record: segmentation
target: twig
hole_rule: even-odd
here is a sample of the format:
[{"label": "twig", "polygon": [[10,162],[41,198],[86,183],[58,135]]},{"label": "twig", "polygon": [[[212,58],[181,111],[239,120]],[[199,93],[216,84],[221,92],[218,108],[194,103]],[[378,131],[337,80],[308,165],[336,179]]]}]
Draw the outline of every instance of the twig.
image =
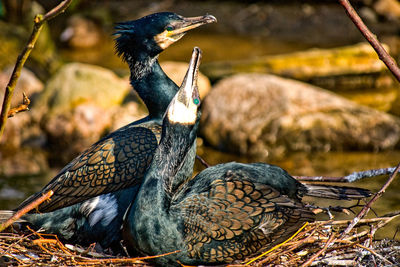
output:
[{"label": "twig", "polygon": [[82,261],[82,264],[85,264],[93,262],[98,263],[120,263],[129,262],[133,263],[138,261],[142,261],[142,260],[158,258],[173,254],[181,252],[181,250],[177,250],[175,251],[166,253],[158,255],[152,256],[148,256],[133,258],[120,258],[100,259],[84,259],[86,260]]},{"label": "twig", "polygon": [[386,263],[386,264],[393,265],[393,263],[387,259],[382,256],[372,249],[367,247],[360,244],[357,244],[355,245],[361,248],[366,250],[380,259]]},{"label": "twig", "polygon": [[30,99],[28,98],[24,92],[23,93],[23,100],[22,104],[21,104],[14,108],[10,109],[8,113],[8,117],[12,117],[17,113],[29,110]]},{"label": "twig", "polygon": [[400,168],[400,163],[399,163],[396,168],[387,181],[383,186],[373,197],[363,208],[360,212],[352,221],[344,231],[341,236],[342,237],[343,237],[350,232],[357,223],[367,214],[370,209],[372,204],[382,195],[393,180],[398,172]]},{"label": "twig", "polygon": [[44,15],[36,15],[34,19],[34,26],[32,32],[28,41],[26,45],[21,53],[18,57],[15,65],[10,79],[8,83],[5,91],[4,98],[0,115],[0,138],[2,136],[8,116],[8,113],[10,109],[12,96],[17,82],[20,76],[21,71],[26,61],[34,47],[39,35],[42,28],[45,22],[53,18],[59,14],[65,11],[72,1],[73,0],[64,0],[57,6],[48,12]]},{"label": "twig", "polygon": [[34,201],[17,212],[10,218],[4,223],[0,225],[0,232],[1,232],[16,221],[25,214],[31,210],[35,208],[45,201],[49,199],[53,195],[53,191],[50,190],[39,198]]},{"label": "twig", "polygon": [[206,162],[203,158],[198,155],[196,155],[196,159],[198,159],[202,165],[203,165],[207,168],[211,166],[211,165]]},{"label": "twig", "polygon": [[318,258],[321,254],[325,252],[329,245],[332,241],[334,238],[335,234],[332,234],[329,238],[325,244],[323,248],[313,255],[311,258],[301,265],[301,267],[306,267],[311,265],[314,260]]},{"label": "twig", "polygon": [[348,0],[339,0],[339,3],[345,8],[346,12],[350,18],[356,26],[364,36],[374,49],[377,53],[379,57],[385,64],[399,82],[400,82],[400,70],[393,58],[389,55],[381,44],[376,37],[368,28],[363,22]]},{"label": "twig", "polygon": [[310,222],[305,222],[303,226],[296,231],[293,235],[283,242],[273,247],[267,251],[256,257],[247,262],[245,265],[248,265],[252,263],[260,258],[264,256],[272,251],[273,251],[280,247],[291,240],[301,232],[309,223]]},{"label": "twig", "polygon": [[354,172],[348,175],[339,177],[317,176],[292,176],[298,180],[303,181],[311,181],[332,182],[344,182],[349,183],[354,182],[361,179],[374,177],[393,173],[396,167],[390,167],[388,168],[374,169],[363,171],[358,172]]}]

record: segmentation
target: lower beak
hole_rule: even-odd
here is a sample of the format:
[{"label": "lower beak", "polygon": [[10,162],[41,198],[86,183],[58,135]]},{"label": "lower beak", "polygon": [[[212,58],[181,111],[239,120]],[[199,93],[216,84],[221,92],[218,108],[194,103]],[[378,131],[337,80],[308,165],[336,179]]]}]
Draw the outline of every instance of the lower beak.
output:
[{"label": "lower beak", "polygon": [[184,20],[178,24],[174,25],[176,29],[168,32],[168,36],[172,36],[184,33],[188,31],[198,27],[202,25],[211,23],[216,22],[217,22],[217,20],[214,16],[210,15],[204,15],[206,16],[202,16],[194,17],[184,18]]}]

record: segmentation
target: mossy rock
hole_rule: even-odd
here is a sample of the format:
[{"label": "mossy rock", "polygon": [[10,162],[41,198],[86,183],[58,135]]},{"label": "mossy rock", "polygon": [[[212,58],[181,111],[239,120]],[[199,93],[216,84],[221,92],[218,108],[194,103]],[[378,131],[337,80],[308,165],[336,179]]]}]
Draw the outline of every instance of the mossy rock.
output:
[{"label": "mossy rock", "polygon": [[39,97],[34,107],[46,113],[46,116],[53,116],[53,115],[67,112],[82,104],[91,104],[107,109],[121,104],[130,89],[128,81],[120,78],[110,70],[98,66],[79,63],[70,63],[63,66],[48,82],[43,92]]}]

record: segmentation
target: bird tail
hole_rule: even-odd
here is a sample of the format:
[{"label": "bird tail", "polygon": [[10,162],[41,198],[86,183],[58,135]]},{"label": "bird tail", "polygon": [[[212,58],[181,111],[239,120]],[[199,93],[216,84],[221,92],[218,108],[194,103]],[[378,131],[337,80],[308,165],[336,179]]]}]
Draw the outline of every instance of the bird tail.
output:
[{"label": "bird tail", "polygon": [[[4,223],[5,222],[10,218],[16,213],[15,211],[7,210],[0,210],[0,223]],[[18,219],[16,222],[20,223],[22,222],[26,222],[26,221],[22,219]]]},{"label": "bird tail", "polygon": [[321,198],[326,198],[340,200],[355,200],[365,198],[371,196],[371,192],[366,189],[355,187],[340,186],[336,186],[317,184],[302,184],[305,186],[303,194],[309,196]]}]

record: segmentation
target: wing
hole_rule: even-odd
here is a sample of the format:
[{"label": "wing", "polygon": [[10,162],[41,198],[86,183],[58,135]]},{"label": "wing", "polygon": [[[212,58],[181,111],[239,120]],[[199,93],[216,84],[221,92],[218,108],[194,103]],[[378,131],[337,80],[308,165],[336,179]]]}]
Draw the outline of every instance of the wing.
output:
[{"label": "wing", "polygon": [[209,191],[194,195],[187,198],[178,205],[184,221],[185,240],[190,258],[201,259],[211,262],[232,262],[233,260],[246,258],[277,242],[285,240],[306,222],[314,220],[314,214],[303,207],[301,203],[282,195],[268,185],[247,181],[228,171],[225,177],[214,180]]},{"label": "wing", "polygon": [[54,194],[50,200],[39,205],[38,212],[48,212],[78,203],[98,195],[116,191],[140,183],[152,159],[158,144],[158,138],[161,131],[161,127],[154,127],[149,129],[144,127],[130,127],[115,132],[91,146],[90,148],[81,154],[71,162],[39,192],[25,200],[18,208],[19,209],[27,205],[49,190],[53,190]]}]

